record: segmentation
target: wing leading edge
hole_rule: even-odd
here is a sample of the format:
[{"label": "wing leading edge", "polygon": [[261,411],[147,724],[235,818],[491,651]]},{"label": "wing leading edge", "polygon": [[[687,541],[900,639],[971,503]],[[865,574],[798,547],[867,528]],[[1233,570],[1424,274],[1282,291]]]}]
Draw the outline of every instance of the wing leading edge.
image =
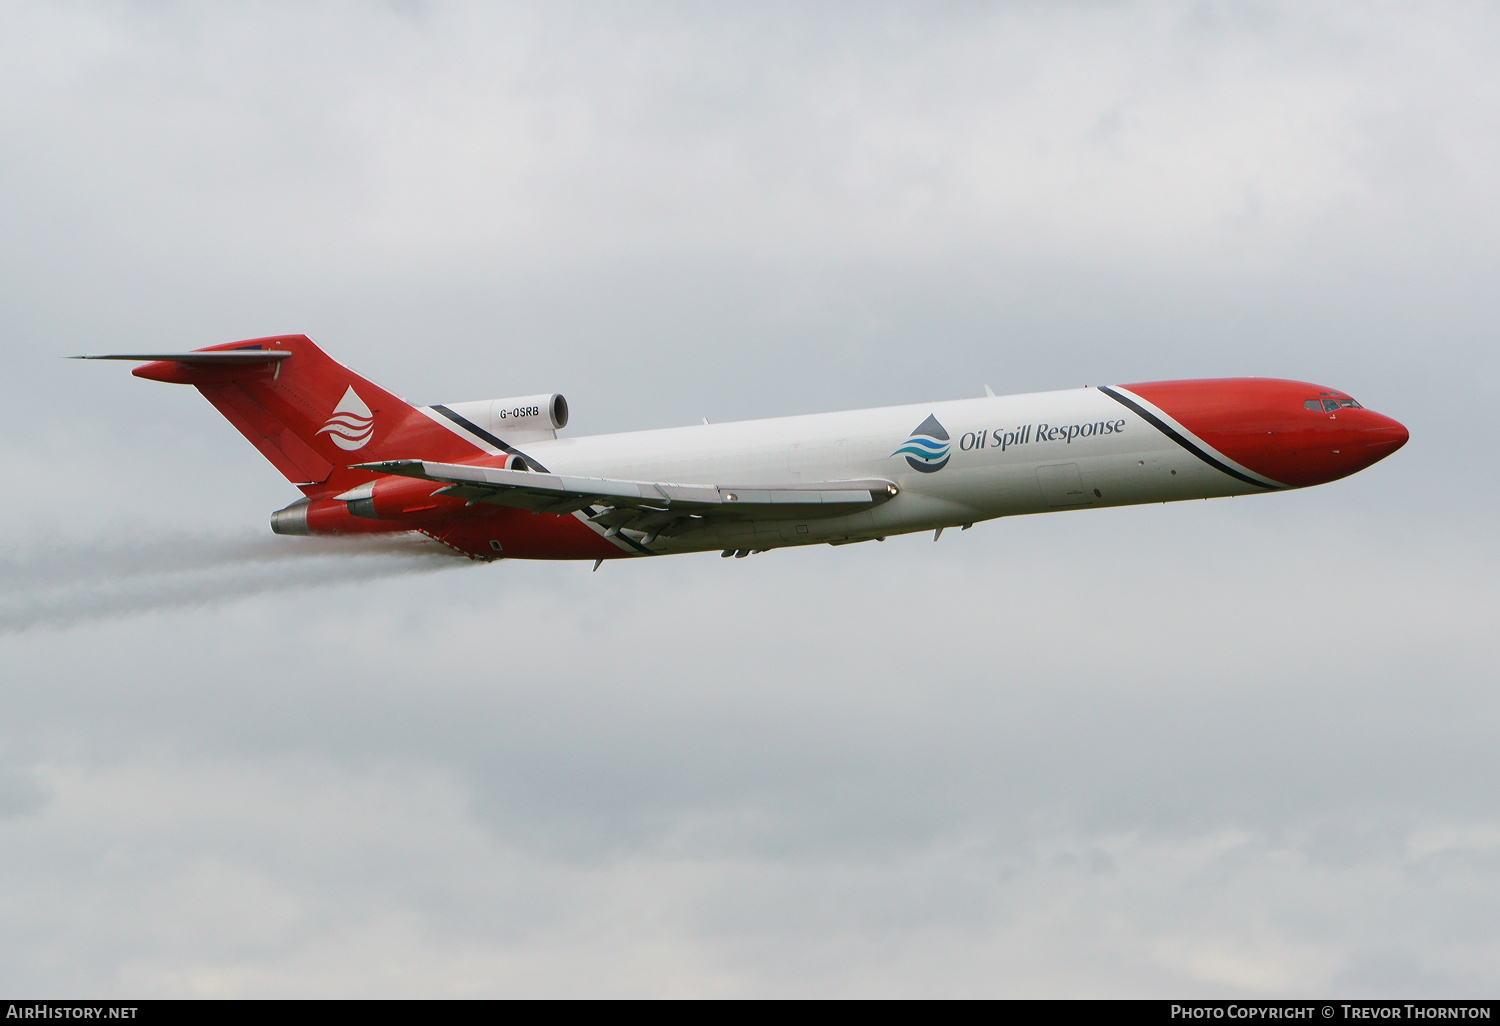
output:
[{"label": "wing leading edge", "polygon": [[285,350],[263,350],[258,347],[252,349],[246,349],[180,353],[81,355],[70,359],[145,362],[171,362],[196,366],[236,366],[281,361],[289,358],[294,354]]}]

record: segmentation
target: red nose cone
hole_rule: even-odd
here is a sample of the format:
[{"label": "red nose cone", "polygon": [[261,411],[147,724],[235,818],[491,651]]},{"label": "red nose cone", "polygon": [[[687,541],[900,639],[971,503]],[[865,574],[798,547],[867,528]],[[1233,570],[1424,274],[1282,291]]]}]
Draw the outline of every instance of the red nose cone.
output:
[{"label": "red nose cone", "polygon": [[1123,386],[1159,408],[1196,435],[1215,452],[1281,485],[1299,487],[1330,482],[1363,470],[1399,449],[1410,438],[1407,429],[1395,420],[1364,408],[1338,390],[1305,382],[1246,378],[1144,383]]},{"label": "red nose cone", "polygon": [[1402,447],[1409,439],[1409,432],[1403,425],[1393,419],[1367,411],[1371,424],[1364,428],[1360,440],[1364,448],[1365,461],[1359,469],[1366,467],[1393,453]]},{"label": "red nose cone", "polygon": [[1318,422],[1316,433],[1301,432],[1292,434],[1297,440],[1300,477],[1293,484],[1315,484],[1338,479],[1365,469],[1401,448],[1410,438],[1407,429],[1395,420],[1367,409],[1340,409],[1337,415]]}]

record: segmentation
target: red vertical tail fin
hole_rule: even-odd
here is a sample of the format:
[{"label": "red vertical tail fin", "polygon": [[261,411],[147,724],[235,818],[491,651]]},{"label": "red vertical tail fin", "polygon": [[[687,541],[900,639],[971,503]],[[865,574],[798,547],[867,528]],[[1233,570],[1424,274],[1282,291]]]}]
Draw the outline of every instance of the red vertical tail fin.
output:
[{"label": "red vertical tail fin", "polygon": [[482,450],[424,412],[331,359],[305,335],[282,335],[230,343],[176,356],[155,359],[132,371],[141,378],[194,385],[285,477],[311,495],[336,489],[341,490],[370,479],[370,472],[348,470],[350,464],[392,459],[414,458],[460,460],[484,454]]}]

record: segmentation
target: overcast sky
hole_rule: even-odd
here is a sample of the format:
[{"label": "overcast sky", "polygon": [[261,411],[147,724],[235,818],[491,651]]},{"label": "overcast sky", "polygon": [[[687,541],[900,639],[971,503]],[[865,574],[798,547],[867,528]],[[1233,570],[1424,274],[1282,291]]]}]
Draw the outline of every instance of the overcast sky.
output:
[{"label": "overcast sky", "polygon": [[[1495,435],[1500,339],[1500,13],[1487,3],[1157,4],[146,4],[10,3],[0,22],[0,637],[0,991],[57,996],[623,995],[1468,996],[1500,990],[1500,602]],[[64,362],[69,353],[189,348],[281,332],[309,332],[338,360],[419,403],[563,391],[578,434],[1136,380],[1241,374],[1299,378],[1337,387],[1410,427],[1405,449],[1352,479],[1297,493],[1020,518],[866,545],[624,562],[474,564],[401,544],[365,549],[270,536],[265,518],[297,494],[193,389],[139,381],[119,365]]]}]

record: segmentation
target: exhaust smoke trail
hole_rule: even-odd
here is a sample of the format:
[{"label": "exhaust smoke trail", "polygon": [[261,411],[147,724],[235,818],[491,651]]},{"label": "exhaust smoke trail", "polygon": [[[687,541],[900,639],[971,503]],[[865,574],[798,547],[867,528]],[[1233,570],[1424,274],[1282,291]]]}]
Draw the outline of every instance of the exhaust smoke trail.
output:
[{"label": "exhaust smoke trail", "polygon": [[85,621],[123,617],[174,608],[212,606],[266,593],[359,582],[471,565],[471,561],[419,535],[349,539],[271,538],[250,535],[230,536],[191,535],[169,539],[109,543],[43,542],[27,547],[26,554],[0,555],[0,635],[36,628],[63,629]]}]

